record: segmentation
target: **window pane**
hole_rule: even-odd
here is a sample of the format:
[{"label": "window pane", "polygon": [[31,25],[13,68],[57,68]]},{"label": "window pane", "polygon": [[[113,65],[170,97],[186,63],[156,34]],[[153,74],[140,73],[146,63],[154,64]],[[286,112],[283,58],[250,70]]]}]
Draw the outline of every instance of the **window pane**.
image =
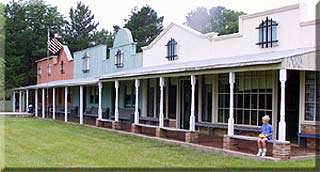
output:
[{"label": "window pane", "polygon": [[218,109],[218,122],[221,122],[222,123],[224,118],[223,117],[223,109]]},{"label": "window pane", "polygon": [[251,125],[257,125],[257,111],[253,110],[252,112],[251,110]]},{"label": "window pane", "polygon": [[244,124],[249,125],[250,115],[250,111],[248,110],[244,110],[243,119],[244,117]]},{"label": "window pane", "polygon": [[237,110],[235,111],[236,115],[236,124],[243,124],[243,111],[241,110]]}]

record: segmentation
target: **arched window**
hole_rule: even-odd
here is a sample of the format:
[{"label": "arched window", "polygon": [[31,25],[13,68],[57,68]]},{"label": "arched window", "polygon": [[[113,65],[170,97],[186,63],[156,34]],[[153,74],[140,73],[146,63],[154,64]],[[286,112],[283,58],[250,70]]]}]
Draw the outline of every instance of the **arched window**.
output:
[{"label": "arched window", "polygon": [[60,70],[61,74],[64,74],[65,70],[64,61],[61,61],[60,64]]},{"label": "arched window", "polygon": [[90,69],[90,57],[87,52],[86,52],[84,56],[83,57],[83,72],[88,72]]},{"label": "arched window", "polygon": [[119,50],[118,50],[115,56],[115,63],[116,67],[119,67],[117,68],[122,67],[123,67],[123,53]]},{"label": "arched window", "polygon": [[172,38],[171,38],[166,45],[167,47],[167,56],[168,60],[175,60],[177,56],[177,42]]},{"label": "arched window", "polygon": [[256,29],[260,30],[259,31],[259,42],[256,44],[261,46],[261,48],[266,48],[271,47],[277,43],[278,42],[277,37],[277,29],[278,23],[272,20],[273,19],[268,19],[268,17],[266,17],[266,19],[262,21],[260,25]]}]

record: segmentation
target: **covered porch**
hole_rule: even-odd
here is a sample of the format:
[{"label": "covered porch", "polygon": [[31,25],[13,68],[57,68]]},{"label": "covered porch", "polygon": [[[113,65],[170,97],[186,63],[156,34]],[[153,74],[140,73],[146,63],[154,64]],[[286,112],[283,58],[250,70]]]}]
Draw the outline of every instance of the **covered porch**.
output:
[{"label": "covered porch", "polygon": [[[111,75],[103,77],[100,82],[114,83],[115,95],[114,119],[104,119],[100,114],[97,120],[97,126],[123,130],[118,104],[122,101],[119,97],[119,85],[124,82],[134,83],[134,89],[135,103],[131,131],[137,133],[200,144],[225,149],[255,154],[257,149],[256,142],[260,129],[262,116],[269,115],[273,126],[273,140],[269,145],[270,149],[268,155],[283,159],[287,159],[293,156],[309,155],[315,153],[315,148],[299,148],[298,142],[302,124],[302,109],[304,102],[301,96],[304,92],[304,78],[305,70],[297,69],[289,66],[288,58],[295,58],[304,59],[314,54],[314,49],[302,49],[289,51],[259,54],[221,59],[215,59],[211,61],[199,62],[175,65],[148,67]],[[307,61],[313,60],[309,58]]]}]

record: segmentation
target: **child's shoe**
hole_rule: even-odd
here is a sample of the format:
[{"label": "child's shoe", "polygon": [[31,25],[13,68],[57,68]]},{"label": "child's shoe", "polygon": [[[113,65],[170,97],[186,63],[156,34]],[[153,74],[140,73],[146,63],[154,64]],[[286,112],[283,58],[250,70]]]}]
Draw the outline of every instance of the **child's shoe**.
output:
[{"label": "child's shoe", "polygon": [[264,157],[266,156],[266,152],[268,151],[264,150],[263,149],[261,156]]},{"label": "child's shoe", "polygon": [[259,150],[256,156],[261,156],[262,154],[262,150],[259,149]]}]

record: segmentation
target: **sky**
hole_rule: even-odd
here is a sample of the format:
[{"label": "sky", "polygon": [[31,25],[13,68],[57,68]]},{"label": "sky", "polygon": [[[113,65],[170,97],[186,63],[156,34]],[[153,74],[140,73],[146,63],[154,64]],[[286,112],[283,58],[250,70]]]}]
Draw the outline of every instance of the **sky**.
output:
[{"label": "sky", "polygon": [[[157,11],[159,16],[164,16],[164,27],[173,22],[180,24],[185,23],[185,17],[187,13],[196,8],[202,6],[209,8],[220,5],[232,10],[243,11],[247,13],[252,13],[280,7],[297,3],[301,1],[316,1],[314,0],[80,0],[84,3],[89,6],[95,16],[95,20],[100,23],[99,29],[104,28],[112,31],[113,25],[123,26],[124,22],[124,19],[129,18],[131,11],[135,6],[139,8],[147,4]],[[48,4],[58,7],[58,11],[67,17],[70,7],[75,7],[78,0],[43,0]],[[0,0],[1,3],[6,3],[12,0]]]}]

